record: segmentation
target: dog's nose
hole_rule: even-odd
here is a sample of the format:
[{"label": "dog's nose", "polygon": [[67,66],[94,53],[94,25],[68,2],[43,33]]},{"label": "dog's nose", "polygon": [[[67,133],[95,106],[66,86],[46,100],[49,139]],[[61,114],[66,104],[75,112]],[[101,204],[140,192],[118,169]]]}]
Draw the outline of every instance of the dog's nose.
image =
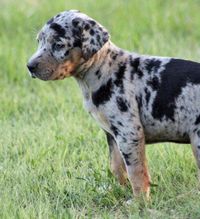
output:
[{"label": "dog's nose", "polygon": [[38,64],[36,63],[31,63],[33,64],[28,63],[27,66],[27,67],[31,73],[34,73],[36,71]]}]

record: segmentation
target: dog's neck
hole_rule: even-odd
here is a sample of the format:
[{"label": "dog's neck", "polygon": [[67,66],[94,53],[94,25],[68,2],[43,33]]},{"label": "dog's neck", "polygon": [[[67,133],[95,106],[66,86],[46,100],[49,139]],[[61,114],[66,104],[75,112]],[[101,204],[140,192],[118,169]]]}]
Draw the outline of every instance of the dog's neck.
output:
[{"label": "dog's neck", "polygon": [[77,74],[74,76],[78,83],[82,91],[84,98],[86,99],[90,98],[91,93],[96,90],[105,82],[106,82],[109,77],[109,75],[113,73],[113,67],[111,67],[116,57],[115,56],[119,55],[122,50],[116,46],[110,41],[106,42],[103,47],[86,62],[83,62],[83,64],[81,64],[77,70]]}]

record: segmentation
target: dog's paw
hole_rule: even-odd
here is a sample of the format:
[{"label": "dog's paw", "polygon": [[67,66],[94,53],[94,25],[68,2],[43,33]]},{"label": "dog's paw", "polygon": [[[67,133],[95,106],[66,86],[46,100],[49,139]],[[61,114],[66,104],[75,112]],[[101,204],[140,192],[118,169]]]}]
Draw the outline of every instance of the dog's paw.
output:
[{"label": "dog's paw", "polygon": [[133,197],[132,199],[128,199],[126,202],[126,205],[132,205],[134,202]]}]

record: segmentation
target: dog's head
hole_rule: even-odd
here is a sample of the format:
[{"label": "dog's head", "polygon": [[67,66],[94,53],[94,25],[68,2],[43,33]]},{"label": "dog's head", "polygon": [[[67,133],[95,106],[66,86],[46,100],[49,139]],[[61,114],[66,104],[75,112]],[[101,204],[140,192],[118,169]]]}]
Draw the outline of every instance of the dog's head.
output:
[{"label": "dog's head", "polygon": [[52,18],[47,22],[39,33],[37,38],[38,40],[38,48],[36,53],[32,56],[28,62],[27,66],[32,76],[44,80],[49,80],[62,79],[68,76],[75,74],[77,69],[81,63],[87,62],[94,54],[98,52],[109,39],[109,35],[106,29],[98,23],[86,15],[75,10],[72,10],[63,12]]}]

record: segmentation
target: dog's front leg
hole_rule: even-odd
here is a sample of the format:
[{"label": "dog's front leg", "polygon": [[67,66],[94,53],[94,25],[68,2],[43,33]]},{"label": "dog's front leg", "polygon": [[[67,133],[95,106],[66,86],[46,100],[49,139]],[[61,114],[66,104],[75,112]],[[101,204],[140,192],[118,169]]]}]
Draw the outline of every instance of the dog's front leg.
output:
[{"label": "dog's front leg", "polygon": [[144,193],[148,200],[149,197],[150,189],[150,177],[148,171],[146,158],[145,153],[145,143],[144,134],[141,125],[136,125],[134,128],[132,122],[132,128],[130,128],[130,126],[123,130],[118,132],[116,136],[116,139],[123,158],[125,162],[129,180],[131,184],[133,191],[134,196],[138,196],[143,195]]},{"label": "dog's front leg", "polygon": [[121,185],[126,185],[127,181],[127,175],[126,168],[124,162],[124,161],[118,147],[116,142],[112,135],[107,132],[106,131],[107,142],[109,146],[110,161],[110,165],[112,173],[113,173],[118,180]]}]

